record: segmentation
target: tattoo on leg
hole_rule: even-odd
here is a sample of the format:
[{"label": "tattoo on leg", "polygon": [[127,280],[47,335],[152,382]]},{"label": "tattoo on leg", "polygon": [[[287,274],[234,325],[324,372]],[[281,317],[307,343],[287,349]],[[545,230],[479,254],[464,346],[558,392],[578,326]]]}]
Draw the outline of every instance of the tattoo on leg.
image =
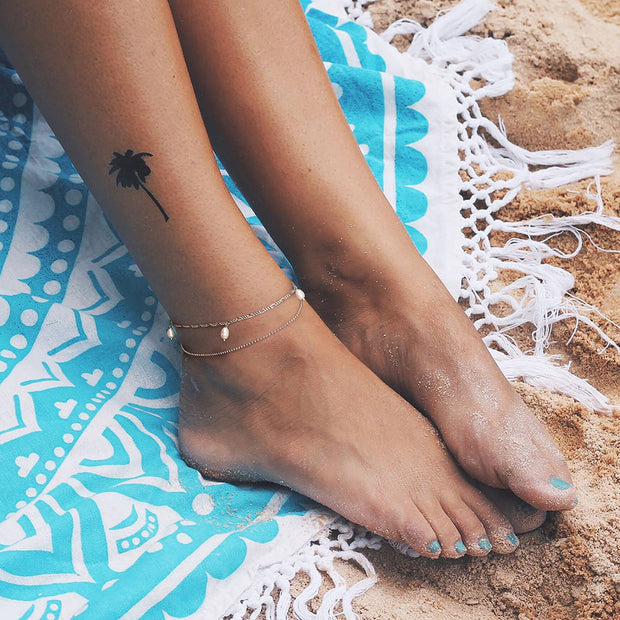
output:
[{"label": "tattoo on leg", "polygon": [[116,184],[126,188],[132,187],[138,190],[142,188],[156,205],[167,223],[169,218],[162,206],[149,189],[145,187],[146,177],[152,172],[144,160],[146,156],[152,156],[152,154],[144,152],[139,153],[135,153],[130,148],[123,154],[113,151],[113,157],[109,164],[110,168],[109,175],[117,171]]}]

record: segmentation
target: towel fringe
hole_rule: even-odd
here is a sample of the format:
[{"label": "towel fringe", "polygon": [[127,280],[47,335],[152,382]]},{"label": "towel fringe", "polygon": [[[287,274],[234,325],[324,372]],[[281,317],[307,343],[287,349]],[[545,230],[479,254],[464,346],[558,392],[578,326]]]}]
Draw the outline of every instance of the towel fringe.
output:
[{"label": "towel fringe", "polygon": [[489,350],[507,378],[511,380],[521,380],[531,386],[545,388],[571,397],[578,402],[592,409],[608,414],[612,414],[618,411],[617,407],[611,404],[607,398],[594,388],[585,380],[576,376],[570,372],[569,365],[562,365],[560,356],[535,356],[523,354],[513,340],[505,334],[496,332],[484,338],[486,346],[496,345]]},{"label": "towel fringe", "polygon": [[[497,125],[483,116],[478,103],[481,98],[503,95],[514,86],[513,59],[505,41],[463,34],[482,21],[494,5],[488,0],[463,0],[458,5],[440,14],[427,28],[410,19],[399,19],[379,35],[389,43],[399,34],[413,34],[413,40],[404,54],[428,62],[452,88],[458,100],[460,167],[460,184],[463,211],[471,214],[462,218],[462,230],[473,231],[462,248],[463,282],[460,297],[469,303],[468,314],[478,329],[491,330],[484,340],[507,378],[517,379],[567,395],[599,412],[611,413],[614,409],[609,400],[586,381],[573,375],[560,357],[548,354],[553,326],[560,321],[573,320],[595,331],[605,343],[600,352],[610,347],[620,351],[620,347],[598,323],[618,326],[592,306],[569,293],[575,280],[567,270],[545,263],[544,259],[551,257],[571,258],[581,250],[584,236],[594,243],[582,226],[593,224],[620,231],[620,218],[603,214],[600,176],[613,172],[612,155],[615,144],[611,141],[585,149],[529,151],[512,143],[500,117]],[[595,209],[575,216],[557,217],[549,214],[530,220],[515,222],[502,221],[497,212],[512,201],[522,189],[550,189],[588,178],[594,178],[584,193],[597,204]],[[523,352],[507,334],[527,324],[532,324],[533,351]],[[569,255],[554,249],[549,243],[556,235],[569,232],[577,239],[577,249]],[[521,235],[508,240],[503,247],[492,246],[489,237],[495,230]],[[506,270],[522,274],[517,280],[499,287],[499,272]],[[346,8],[353,4],[356,10],[367,1],[340,0]],[[599,322],[594,322],[590,316],[598,316]]]},{"label": "towel fringe", "polygon": [[[377,580],[376,572],[370,561],[358,550],[363,549],[379,549],[382,545],[382,538],[359,526],[338,518],[294,555],[280,563],[260,570],[251,586],[236,604],[223,618],[230,620],[255,620],[260,617],[266,620],[288,620],[291,616],[299,620],[359,620],[352,607],[353,600],[366,592]],[[365,574],[364,578],[349,586],[335,564],[336,560],[353,563]],[[294,578],[301,574],[308,575],[310,582],[293,600],[291,585]],[[318,607],[315,613],[311,608],[313,601],[321,589],[328,587],[314,607]]]}]

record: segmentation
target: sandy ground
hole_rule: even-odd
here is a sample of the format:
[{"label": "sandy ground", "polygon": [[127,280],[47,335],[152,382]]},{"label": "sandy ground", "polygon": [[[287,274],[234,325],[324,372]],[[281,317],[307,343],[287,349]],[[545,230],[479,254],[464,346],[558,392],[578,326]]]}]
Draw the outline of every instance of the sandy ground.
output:
[{"label": "sandy ground", "polygon": [[[579,491],[580,505],[568,515],[553,515],[542,529],[521,537],[521,548],[513,555],[451,561],[411,560],[388,548],[367,554],[378,571],[380,583],[358,600],[355,608],[364,620],[405,619],[584,619],[589,618],[620,619],[620,418],[593,413],[569,399],[523,385],[516,386],[539,417],[547,423],[568,458]],[[511,94],[483,104],[485,114],[494,121],[500,113],[512,141],[531,149],[576,148],[598,144],[612,137],[620,145],[620,0],[499,0],[496,9],[476,31],[479,35],[506,39],[515,57],[517,84]],[[576,276],[575,294],[597,306],[613,320],[620,324],[620,255],[600,251],[588,242],[579,256],[561,264]],[[615,402],[620,404],[620,355],[610,349],[599,355],[603,342],[590,330],[580,327],[570,344],[566,344],[575,324],[555,329],[556,351],[572,362],[573,371],[588,379]],[[577,190],[584,190],[586,184],[550,191],[524,192],[501,216],[516,220],[546,213],[573,214],[593,207]],[[439,10],[455,5],[457,0],[379,0],[371,9],[379,32],[398,17],[410,17],[428,25]],[[607,213],[620,215],[620,165],[602,184]],[[599,247],[620,249],[620,234],[589,226],[588,231]],[[575,242],[569,237],[557,240],[563,248],[572,248]],[[620,331],[607,325],[607,332],[620,342]]]}]

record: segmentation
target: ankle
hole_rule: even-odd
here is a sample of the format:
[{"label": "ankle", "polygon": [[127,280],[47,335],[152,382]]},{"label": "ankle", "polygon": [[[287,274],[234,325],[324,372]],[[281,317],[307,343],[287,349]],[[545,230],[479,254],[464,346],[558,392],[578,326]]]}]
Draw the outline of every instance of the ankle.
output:
[{"label": "ankle", "polygon": [[[357,239],[333,243],[323,242],[322,248],[295,267],[302,287],[318,313],[329,325],[350,319],[361,312],[387,316],[400,304],[421,308],[439,297],[441,285],[426,263],[409,240],[405,243],[381,244],[378,239]],[[411,291],[410,282],[416,283],[416,291]]]},{"label": "ankle", "polygon": [[367,291],[372,284],[378,283],[383,279],[385,263],[380,258],[384,253],[373,238],[364,238],[356,233],[345,237],[323,237],[312,241],[304,249],[303,255],[295,257],[293,264],[301,286],[314,301],[338,297],[342,294]]},{"label": "ankle", "polygon": [[380,289],[382,282],[398,262],[406,263],[409,255],[417,255],[417,251],[391,206],[380,191],[363,196],[365,216],[363,220],[359,217],[359,203],[346,197],[334,204],[334,217],[303,226],[304,235],[300,237],[298,226],[285,238],[278,240],[298,275],[301,287],[307,292],[332,296],[342,289],[367,291],[369,286],[376,283]]},{"label": "ankle", "polygon": [[[308,304],[303,303],[302,310],[295,321],[271,336],[250,346],[222,355],[210,357],[200,357],[183,354],[181,404],[198,404],[198,415],[202,417],[205,398],[211,404],[228,402],[232,403],[251,400],[261,392],[282,381],[282,377],[299,375],[313,353],[312,343],[316,337],[317,325],[329,333]],[[295,312],[300,306],[291,301],[292,306],[287,309],[288,314]]]},{"label": "ankle", "polygon": [[[267,450],[274,436],[283,435],[291,430],[291,420],[296,418],[300,391],[319,374],[324,360],[312,347],[321,338],[317,331],[320,321],[309,306],[305,305],[298,321],[272,337],[252,347],[214,358],[198,358],[185,355],[183,359],[179,414],[179,444],[182,454],[190,460],[201,454],[209,454],[208,465],[215,471],[224,471],[225,465],[233,466],[243,454],[249,458],[258,451]],[[330,333],[323,325],[324,334]],[[294,403],[292,407],[281,404]]]},{"label": "ankle", "polygon": [[283,286],[277,299],[267,299],[262,293],[258,300],[251,296],[245,302],[241,302],[246,309],[242,314],[233,315],[233,310],[223,310],[226,316],[202,318],[200,322],[196,321],[185,323],[171,321],[167,334],[172,340],[176,337],[181,347],[186,355],[212,359],[247,347],[271,336],[283,329],[300,316],[303,304],[304,293],[283,277]]}]

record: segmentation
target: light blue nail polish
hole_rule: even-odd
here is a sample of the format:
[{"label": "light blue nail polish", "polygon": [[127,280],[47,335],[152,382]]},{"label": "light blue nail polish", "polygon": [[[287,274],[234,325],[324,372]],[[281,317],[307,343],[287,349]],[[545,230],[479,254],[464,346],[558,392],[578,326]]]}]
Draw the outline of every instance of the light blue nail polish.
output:
[{"label": "light blue nail polish", "polygon": [[479,540],[478,545],[481,549],[485,550],[490,550],[492,549],[492,545],[489,540],[488,538],[484,537]]},{"label": "light blue nail polish", "polygon": [[574,498],[573,504],[576,505],[579,503],[579,499],[578,498]]},{"label": "light blue nail polish", "polygon": [[555,477],[554,477],[550,480],[550,484],[555,488],[559,490],[566,490],[572,487],[572,484],[565,481],[559,478]]},{"label": "light blue nail polish", "polygon": [[428,550],[432,553],[436,553],[440,551],[441,550],[441,546],[439,542],[440,541],[432,541],[428,546]]},{"label": "light blue nail polish", "polygon": [[514,533],[511,533],[511,534],[507,536],[507,539],[511,544],[516,546],[518,543],[519,542],[518,539]]},{"label": "light blue nail polish", "polygon": [[457,553],[465,553],[467,549],[463,542],[460,539],[455,545],[455,549]]}]

